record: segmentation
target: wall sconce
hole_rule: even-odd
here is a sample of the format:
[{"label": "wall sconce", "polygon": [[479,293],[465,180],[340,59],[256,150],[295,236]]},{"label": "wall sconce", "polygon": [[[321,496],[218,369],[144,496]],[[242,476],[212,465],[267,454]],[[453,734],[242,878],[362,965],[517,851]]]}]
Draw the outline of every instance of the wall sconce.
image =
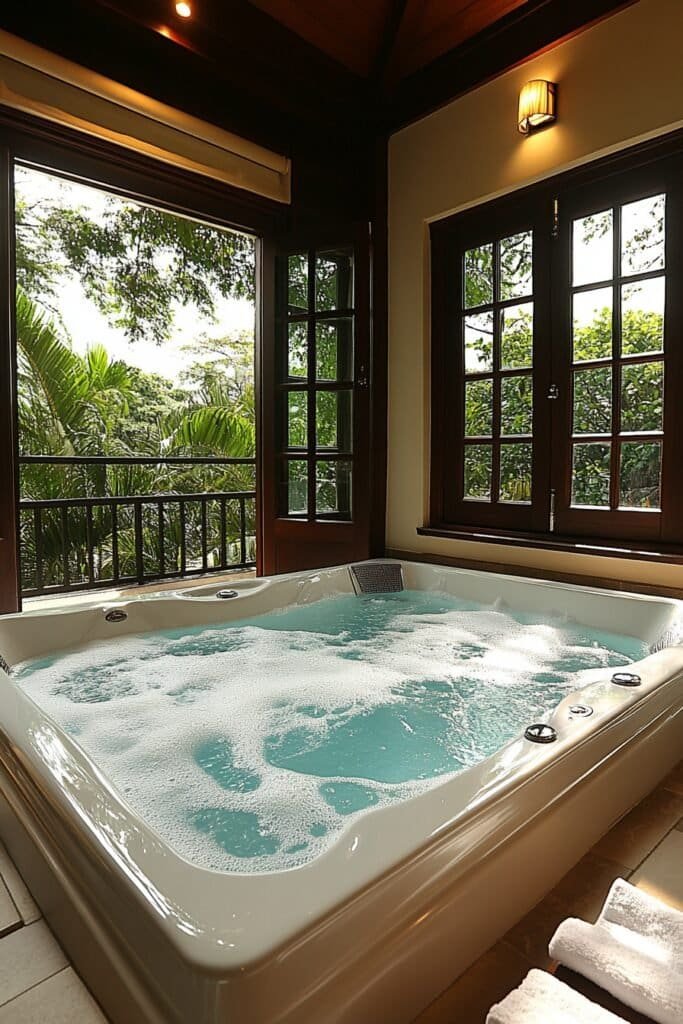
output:
[{"label": "wall sconce", "polygon": [[518,126],[520,133],[526,135],[533,131],[551,124],[556,120],[556,84],[545,80],[531,80],[524,85],[519,95]]}]

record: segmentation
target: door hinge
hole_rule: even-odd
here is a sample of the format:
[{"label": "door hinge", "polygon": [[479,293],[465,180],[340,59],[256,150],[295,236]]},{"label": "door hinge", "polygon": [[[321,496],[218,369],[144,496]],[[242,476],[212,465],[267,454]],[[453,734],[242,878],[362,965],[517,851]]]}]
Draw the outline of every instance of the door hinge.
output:
[{"label": "door hinge", "polygon": [[553,207],[552,230],[551,234],[553,239],[558,239],[560,231],[559,216],[559,199],[555,198],[553,201]]},{"label": "door hinge", "polygon": [[548,400],[557,400],[559,397],[559,386],[553,383],[549,387],[546,396]]},{"label": "door hinge", "polygon": [[554,532],[555,528],[555,513],[556,493],[556,489],[551,489],[550,493],[549,514],[549,532]]}]

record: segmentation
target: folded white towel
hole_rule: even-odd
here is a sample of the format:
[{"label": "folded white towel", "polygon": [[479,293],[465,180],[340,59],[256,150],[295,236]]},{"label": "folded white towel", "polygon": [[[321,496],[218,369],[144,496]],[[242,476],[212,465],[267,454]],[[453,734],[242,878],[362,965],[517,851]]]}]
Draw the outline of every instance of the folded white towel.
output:
[{"label": "folded white towel", "polygon": [[618,878],[612,887],[596,925],[591,925],[576,919],[568,919],[560,925],[550,942],[549,955],[594,982],[629,1006],[662,1024],[680,1024],[683,1020],[683,915]]},{"label": "folded white towel", "polygon": [[519,987],[511,992],[499,1003],[490,1008],[485,1024],[625,1024],[624,1020],[592,1002],[547,972],[536,969],[532,969]]}]

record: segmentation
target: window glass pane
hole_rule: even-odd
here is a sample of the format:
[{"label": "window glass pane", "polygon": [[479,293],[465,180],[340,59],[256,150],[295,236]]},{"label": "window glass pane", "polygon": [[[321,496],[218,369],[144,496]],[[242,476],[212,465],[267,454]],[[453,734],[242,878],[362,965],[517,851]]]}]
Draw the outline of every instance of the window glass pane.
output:
[{"label": "window glass pane", "polygon": [[612,420],[612,371],[609,367],[574,371],[573,430],[575,434],[601,434],[611,432]]},{"label": "window glass pane", "polygon": [[630,355],[659,351],[663,350],[664,334],[665,279],[663,276],[622,286],[622,354]]},{"label": "window glass pane", "polygon": [[324,461],[318,460],[316,464],[316,516],[340,514],[350,517],[351,513],[351,485],[352,473],[350,461],[345,460],[337,461]]},{"label": "window glass pane", "polygon": [[529,434],[532,432],[533,410],[533,388],[531,375],[521,375],[523,376],[506,377],[501,380],[501,435]]},{"label": "window glass pane", "polygon": [[665,195],[659,194],[621,207],[622,224],[621,259],[622,274],[627,275],[646,272],[663,268],[665,259]]},{"label": "window glass pane", "polygon": [[308,254],[291,254],[288,259],[288,310],[291,315],[308,311]]},{"label": "window glass pane", "polygon": [[621,370],[621,431],[641,432],[662,429],[663,421],[663,378],[664,364],[660,362],[624,364]]},{"label": "window glass pane", "polygon": [[493,299],[493,244],[488,244],[466,251],[464,259],[465,296],[465,308],[470,308],[491,303]]},{"label": "window glass pane", "polygon": [[531,295],[533,290],[532,276],[532,232],[528,231],[502,239],[500,246],[501,299],[505,300]]},{"label": "window glass pane", "polygon": [[288,447],[307,447],[308,416],[307,411],[307,393],[303,391],[290,391],[288,395],[288,432],[287,441]]},{"label": "window glass pane", "polygon": [[532,366],[533,356],[533,302],[507,307],[501,310],[502,323],[501,334],[501,368],[506,369],[524,368]]},{"label": "window glass pane", "polygon": [[500,455],[500,501],[528,503],[531,501],[532,459],[532,444],[505,444],[501,446]]},{"label": "window glass pane", "polygon": [[334,392],[330,391],[319,391],[316,395],[316,444],[318,448],[333,448],[348,451],[351,447],[351,391]]},{"label": "window glass pane", "polygon": [[493,380],[482,380],[468,381],[465,385],[465,436],[488,436],[492,435],[493,411]]},{"label": "window glass pane", "polygon": [[607,210],[573,221],[573,283],[575,286],[611,279],[613,272],[613,210]]},{"label": "window glass pane", "polygon": [[342,309],[351,309],[353,305],[353,255],[351,250],[345,249],[323,251],[316,253],[315,264],[315,303],[317,311],[322,311]]},{"label": "window glass pane", "polygon": [[657,442],[629,442],[621,444],[620,480],[620,507],[631,508],[659,509],[661,502],[660,487],[661,465],[661,444]]},{"label": "window glass pane", "polygon": [[466,445],[464,453],[464,498],[474,498],[482,500],[490,500],[491,496],[492,466],[492,445]]},{"label": "window glass pane", "polygon": [[484,372],[489,371],[493,368],[493,330],[494,320],[493,311],[470,315],[464,318],[465,364],[466,373]]},{"label": "window glass pane", "polygon": [[607,442],[597,444],[577,444],[573,446],[572,491],[572,505],[609,507],[611,445]]},{"label": "window glass pane", "polygon": [[286,462],[287,484],[287,511],[289,515],[305,514],[308,510],[308,470],[307,463],[302,460],[290,460]]},{"label": "window glass pane", "polygon": [[573,294],[573,361],[578,362],[612,357],[612,332],[613,288],[604,288]]},{"label": "window glass pane", "polygon": [[353,380],[353,354],[352,347],[353,325],[351,319],[342,318],[328,321],[323,320],[316,322],[316,376],[318,380]]},{"label": "window glass pane", "polygon": [[288,323],[288,377],[299,378],[307,376],[307,324],[300,322]]}]

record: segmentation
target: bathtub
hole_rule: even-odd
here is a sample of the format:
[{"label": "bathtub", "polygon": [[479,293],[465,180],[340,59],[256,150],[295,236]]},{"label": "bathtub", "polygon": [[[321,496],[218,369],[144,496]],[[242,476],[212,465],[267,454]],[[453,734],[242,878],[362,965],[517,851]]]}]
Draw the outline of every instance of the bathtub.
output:
[{"label": "bathtub", "polygon": [[[411,800],[371,810],[351,822],[328,852],[297,869],[265,874],[240,875],[203,869],[184,860],[134,813],[89,757],[0,670],[0,834],[58,937],[114,1024],[243,1024],[390,1024],[410,1021],[553,886],[567,870],[677,763],[683,747],[683,646],[674,645],[683,609],[678,601],[429,565],[402,563],[407,588],[439,590],[487,604],[497,599],[518,610],[561,614],[595,628],[637,636],[658,650],[627,670],[640,676],[640,686],[621,686],[611,681],[612,669],[581,673],[576,690],[545,719],[557,733],[554,743],[534,743],[521,733],[493,756]],[[226,583],[123,600],[49,612],[34,610],[0,619],[0,652],[9,665],[98,639],[155,629],[228,621],[353,590],[348,566],[235,583],[229,601],[216,597]]]}]

